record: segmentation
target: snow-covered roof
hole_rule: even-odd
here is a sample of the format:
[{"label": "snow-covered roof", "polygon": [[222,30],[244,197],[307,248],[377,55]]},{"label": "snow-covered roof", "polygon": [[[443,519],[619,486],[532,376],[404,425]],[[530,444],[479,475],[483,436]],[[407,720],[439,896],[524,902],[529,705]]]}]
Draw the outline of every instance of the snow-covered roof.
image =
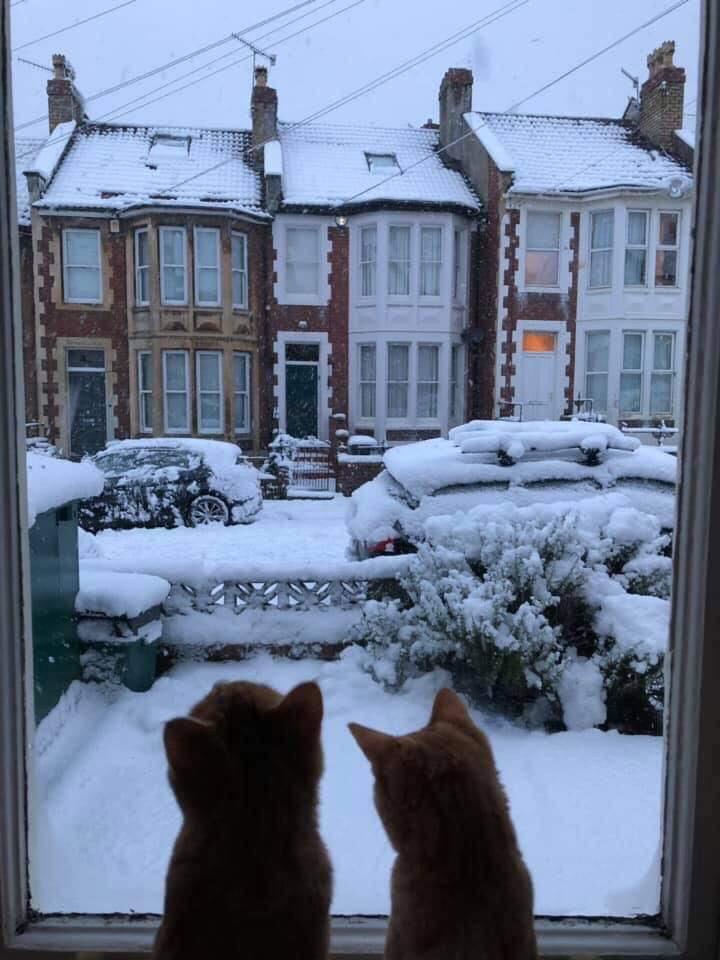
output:
[{"label": "snow-covered roof", "polygon": [[61,158],[71,139],[77,125],[74,120],[58,125],[43,143],[31,162],[25,167],[25,171],[39,174],[46,182],[51,179]]},{"label": "snow-covered roof", "polygon": [[675,130],[675,134],[688,146],[694,149],[696,136],[695,127],[688,124],[680,129]]},{"label": "snow-covered roof", "polygon": [[168,207],[189,206],[232,209],[263,216],[260,177],[246,157],[246,152],[250,145],[250,132],[241,130],[127,125],[99,123],[86,123],[76,129],[63,160],[38,206],[45,208],[76,208],[115,211],[148,204]]},{"label": "snow-covered roof", "polygon": [[75,500],[96,496],[102,492],[104,484],[104,476],[92,463],[85,461],[78,463],[37,453],[27,453],[28,523],[32,527],[38,515]]},{"label": "snow-covered roof", "polygon": [[640,138],[634,125],[630,121],[482,112],[465,114],[465,119],[501,170],[513,173],[513,180],[508,193],[520,194],[575,193],[617,188],[628,188],[652,191],[667,189],[670,179],[689,176],[687,168]]},{"label": "snow-covered roof", "polygon": [[[441,156],[433,156],[438,142],[438,131],[427,128],[384,128],[359,125],[305,124],[295,126],[281,123],[279,127],[283,166],[283,201],[285,205],[328,206],[351,202],[364,203],[380,201],[442,206],[455,205],[477,210],[479,204],[463,176],[445,165]],[[396,158],[397,166],[371,172],[368,154]],[[409,169],[415,163],[425,157],[431,158]],[[406,172],[388,179],[393,173]]]},{"label": "snow-covered roof", "polygon": [[17,214],[19,224],[26,225],[30,223],[30,208],[26,177],[23,172],[32,165],[37,154],[45,141],[40,138],[15,138],[15,167]]}]

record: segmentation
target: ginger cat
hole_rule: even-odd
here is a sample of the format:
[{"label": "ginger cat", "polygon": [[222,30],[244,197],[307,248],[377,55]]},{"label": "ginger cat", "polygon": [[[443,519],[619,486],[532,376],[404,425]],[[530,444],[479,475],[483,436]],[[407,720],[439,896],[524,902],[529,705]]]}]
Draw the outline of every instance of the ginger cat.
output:
[{"label": "ginger cat", "polygon": [[317,826],[318,787],[323,768],[320,734],[323,709],[321,693],[316,683],[302,683],[284,697],[267,686],[245,682],[219,683],[187,716],[167,722],[164,737],[171,785],[183,815],[183,822],[173,850],[166,879],[164,917],[155,942],[153,957],[158,960],[326,960],[329,947],[329,914],[332,886],[331,863]]},{"label": "ginger cat", "polygon": [[418,732],[395,737],[353,723],[348,726],[372,766],[375,777],[375,805],[397,855],[392,874],[392,906],[385,953],[386,960],[535,960],[537,953],[533,919],[533,892],[531,879],[521,855],[488,739],[475,725],[460,698],[448,688],[437,693],[429,724]]}]

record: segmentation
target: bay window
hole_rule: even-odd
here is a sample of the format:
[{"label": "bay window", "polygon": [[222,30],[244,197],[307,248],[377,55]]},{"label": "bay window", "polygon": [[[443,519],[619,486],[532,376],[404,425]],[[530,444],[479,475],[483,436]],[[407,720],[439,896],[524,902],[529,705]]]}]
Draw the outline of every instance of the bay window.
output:
[{"label": "bay window", "polygon": [[220,231],[215,228],[203,228],[197,227],[194,232],[195,258],[195,303],[199,306],[218,306],[221,301],[220,254]]},{"label": "bay window", "polygon": [[449,391],[449,415],[451,419],[459,418],[461,414],[460,404],[458,402],[458,386],[462,379],[460,372],[461,346],[458,344],[453,344],[451,348],[451,359]]},{"label": "bay window", "polygon": [[245,234],[237,232],[232,232],[231,239],[232,302],[233,309],[246,309],[248,305],[248,269],[247,238]]},{"label": "bay window", "polygon": [[620,389],[619,408],[621,414],[640,414],[642,410],[643,378],[643,360],[644,334],[639,332],[625,332],[623,336],[622,359],[622,367],[620,375]]},{"label": "bay window", "polygon": [[440,290],[442,259],[442,227],[422,227],[420,233],[420,296],[440,296]]},{"label": "bay window", "polygon": [[135,296],[136,304],[140,306],[149,304],[150,300],[149,273],[150,268],[149,259],[149,231],[146,227],[135,231]]},{"label": "bay window", "polygon": [[680,215],[676,212],[659,212],[658,231],[655,260],[655,286],[676,287],[678,283],[678,272],[679,222]]},{"label": "bay window", "polygon": [[439,366],[439,356],[440,348],[436,345],[418,345],[417,397],[416,414],[419,419],[437,418],[438,414]]},{"label": "bay window", "polygon": [[628,211],[624,271],[624,283],[626,287],[635,286],[647,286],[647,261],[648,221],[649,215],[647,211]]},{"label": "bay window", "polygon": [[675,334],[657,331],[652,338],[652,368],[650,376],[650,388],[649,411],[650,415],[673,415]]},{"label": "bay window", "polygon": [[375,225],[361,227],[360,238],[360,260],[361,282],[361,297],[375,297],[376,287],[377,253],[377,229]]},{"label": "bay window", "polygon": [[362,344],[359,348],[359,376],[360,398],[360,418],[375,418],[376,386],[376,346],[372,344]]},{"label": "bay window", "polygon": [[561,213],[528,211],[527,219],[525,269],[525,281],[528,286],[557,286],[559,279],[559,260],[561,225]]},{"label": "bay window", "polygon": [[596,212],[591,214],[591,226],[590,275],[589,284],[590,288],[604,288],[612,286],[614,227],[614,210]]},{"label": "bay window", "polygon": [[198,433],[222,433],[223,429],[222,355],[221,351],[198,351],[196,355],[197,401]]},{"label": "bay window", "polygon": [[388,276],[388,294],[394,296],[407,296],[410,292],[410,266],[411,228],[406,226],[389,226]]},{"label": "bay window", "polygon": [[160,258],[161,280],[161,300],[164,305],[187,305],[187,266],[186,233],[184,228],[166,227],[160,227]]},{"label": "bay window", "polygon": [[138,351],[138,403],[140,431],[144,433],[152,433],[153,429],[153,364],[152,351]]},{"label": "bay window", "polygon": [[236,352],[233,356],[233,385],[234,407],[234,423],[235,433],[250,433],[250,353]]},{"label": "bay window", "polygon": [[286,292],[295,295],[310,295],[315,296],[319,293],[320,237],[319,229],[314,227],[286,227]]},{"label": "bay window", "polygon": [[188,370],[188,351],[163,351],[163,382],[165,433],[190,433],[189,381]]},{"label": "bay window", "polygon": [[606,331],[591,332],[586,335],[586,369],[585,396],[593,401],[593,412],[606,412],[608,408],[608,387],[610,344],[610,334]]},{"label": "bay window", "polygon": [[387,353],[387,418],[407,419],[408,413],[409,372],[410,348],[409,344],[388,344]]},{"label": "bay window", "polygon": [[99,229],[67,229],[62,232],[63,246],[63,273],[64,301],[70,303],[80,303],[97,304],[102,302],[101,238]]}]

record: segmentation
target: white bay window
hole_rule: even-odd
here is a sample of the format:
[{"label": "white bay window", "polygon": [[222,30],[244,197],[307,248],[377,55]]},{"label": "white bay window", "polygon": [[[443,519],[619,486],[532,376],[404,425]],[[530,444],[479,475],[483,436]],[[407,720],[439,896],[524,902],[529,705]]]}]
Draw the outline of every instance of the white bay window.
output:
[{"label": "white bay window", "polygon": [[388,237],[388,294],[392,296],[408,296],[410,292],[410,274],[411,260],[410,256],[411,244],[411,228],[407,226],[390,226]]},{"label": "white bay window", "polygon": [[422,227],[420,231],[420,296],[440,296],[440,290],[442,263],[442,227]]},{"label": "white bay window", "polygon": [[388,344],[387,353],[387,417],[394,419],[405,419],[408,415],[408,405],[410,362],[410,344]]},{"label": "white bay window", "polygon": [[221,301],[220,232],[217,228],[203,228],[197,227],[194,232],[195,276],[195,303],[199,306],[218,306]]}]

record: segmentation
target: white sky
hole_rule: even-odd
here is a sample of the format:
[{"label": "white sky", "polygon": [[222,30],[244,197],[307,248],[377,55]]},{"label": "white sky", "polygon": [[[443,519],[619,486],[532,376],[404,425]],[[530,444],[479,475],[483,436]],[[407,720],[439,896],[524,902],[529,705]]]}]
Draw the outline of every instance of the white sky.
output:
[{"label": "white sky", "polygon": [[[328,122],[367,122],[379,125],[417,125],[437,115],[437,89],[448,66],[471,66],[475,74],[474,107],[502,110],[589,55],[671,5],[672,0],[529,0],[528,4],[394,80],[327,116]],[[360,0],[359,5],[283,44],[277,40],[349,5],[354,0],[338,0],[315,12],[326,0],[290,15],[289,20],[309,11],[309,15],[286,29],[274,23],[245,36],[279,56],[270,83],[278,89],[281,120],[298,120],[500,7],[503,0]],[[45,82],[49,74],[17,60],[20,56],[48,65],[53,52],[66,53],[76,69],[78,86],[86,96],[252,24],[292,5],[292,0],[136,0],[131,5],[54,38],[34,43],[14,55],[15,123],[46,114]],[[631,91],[630,82],[619,73],[621,65],[643,80],[647,74],[645,59],[649,51],[667,38],[676,40],[676,62],[687,69],[686,105],[696,97],[699,35],[699,0],[693,0],[525,105],[522,111],[619,117]],[[116,119],[173,124],[248,126],[251,66],[249,59],[152,105],[135,104]],[[112,6],[119,0],[13,0],[13,48]],[[207,69],[211,71],[243,56],[242,47],[234,41],[164,73],[89,104],[90,117],[97,118],[173,79],[237,47],[237,52]],[[43,136],[47,130],[44,121],[22,131],[23,136]],[[203,70],[178,85],[205,75]]]}]

